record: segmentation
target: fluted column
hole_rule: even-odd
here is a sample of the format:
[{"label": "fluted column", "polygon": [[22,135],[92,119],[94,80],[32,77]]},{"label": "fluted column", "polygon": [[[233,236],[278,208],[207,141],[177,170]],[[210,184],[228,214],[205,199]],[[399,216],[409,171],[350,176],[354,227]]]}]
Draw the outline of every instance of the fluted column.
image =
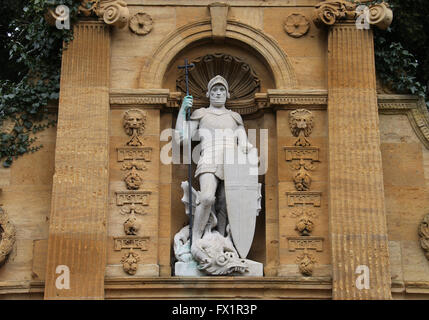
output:
[{"label": "fluted column", "polygon": [[[376,88],[373,36],[371,29],[358,29],[355,24],[354,8],[344,1],[326,1],[318,5],[316,23],[331,25],[328,34],[329,47],[328,60],[328,96],[329,154],[329,202],[333,281],[333,299],[391,299],[388,245],[380,138]],[[358,277],[368,270],[369,287],[365,286],[364,277]],[[322,11],[330,8],[335,9],[331,15]],[[333,17],[335,19],[323,21],[323,17]]]},{"label": "fluted column", "polygon": [[[102,299],[104,295],[104,275],[106,260],[106,215],[108,207],[109,159],[108,145],[109,139],[109,105],[110,43],[109,26],[101,22],[88,21],[78,23],[74,28],[74,39],[63,53],[57,135],[50,222],[45,290],[45,299]],[[58,277],[67,275],[61,267],[57,270],[58,266],[66,266],[70,272],[70,288],[64,288],[64,281]]]}]

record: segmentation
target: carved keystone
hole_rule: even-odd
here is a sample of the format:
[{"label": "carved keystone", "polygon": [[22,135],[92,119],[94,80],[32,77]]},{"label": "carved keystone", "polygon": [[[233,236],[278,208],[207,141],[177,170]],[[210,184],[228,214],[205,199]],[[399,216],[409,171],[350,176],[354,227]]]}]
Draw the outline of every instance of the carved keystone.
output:
[{"label": "carved keystone", "polygon": [[218,2],[210,4],[209,5],[210,12],[211,16],[212,32],[213,39],[219,41],[223,41],[226,35],[227,20],[229,5],[225,3]]}]

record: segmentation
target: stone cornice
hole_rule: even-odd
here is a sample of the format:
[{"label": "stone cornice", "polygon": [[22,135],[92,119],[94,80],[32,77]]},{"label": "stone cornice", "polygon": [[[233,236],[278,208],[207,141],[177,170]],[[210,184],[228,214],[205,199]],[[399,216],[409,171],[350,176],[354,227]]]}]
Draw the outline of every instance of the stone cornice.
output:
[{"label": "stone cornice", "polygon": [[[235,278],[227,279],[226,277],[216,278],[211,278],[207,277],[201,278],[155,277],[147,278],[137,278],[105,279],[106,297],[108,299],[123,297],[123,293],[126,292],[128,298],[134,297],[135,298],[143,297],[147,298],[147,294],[154,289],[159,290],[154,296],[160,298],[171,297],[171,288],[182,289],[184,286],[193,288],[197,286],[192,294],[189,291],[187,297],[201,295],[199,289],[203,288],[209,290],[205,293],[210,299],[210,293],[218,289],[228,289],[232,282],[242,290],[247,290],[246,297],[248,297],[249,289],[255,291],[253,296],[258,297],[258,290],[266,290],[266,288],[271,288],[283,291],[280,296],[287,297],[291,297],[295,294],[297,289],[304,290],[311,294],[317,291],[324,291],[319,294],[326,298],[331,298],[332,280],[318,279],[311,281],[311,278],[291,280],[280,277],[267,277],[255,279],[246,278],[244,279]],[[35,295],[44,293],[44,281],[12,281],[0,282],[0,295],[16,294],[25,295],[29,293]],[[410,281],[392,281],[392,293],[419,294],[423,296],[429,294],[429,282],[425,281],[416,282]],[[273,294],[274,299],[277,294]]]},{"label": "stone cornice", "polygon": [[155,108],[169,107],[172,99],[177,101],[181,98],[172,94],[170,99],[170,91],[167,89],[114,89],[110,91],[110,103],[113,108],[117,108],[135,106],[143,106]]},{"label": "stone cornice", "polygon": [[[358,16],[356,9],[358,5],[346,0],[329,0],[317,4],[313,13],[313,21],[317,27],[331,26],[339,22],[344,22],[355,23]],[[367,16],[367,22],[371,25],[375,25],[381,29],[387,29],[393,20],[393,13],[388,4],[383,2],[383,3],[368,5],[369,10]]]},{"label": "stone cornice", "polygon": [[[283,109],[288,110],[304,107],[310,110],[326,110],[328,103],[328,92],[325,90],[294,90],[270,89],[265,93],[259,93],[255,94],[255,104],[244,107],[233,109],[243,115],[247,115],[256,114],[268,109],[275,110]],[[378,94],[378,105],[379,113],[384,114],[406,114],[413,129],[418,137],[427,149],[429,149],[429,115],[424,100],[416,96],[410,95]],[[110,104],[113,109],[128,108],[134,106],[142,106],[146,108],[161,108],[165,111],[170,112],[176,110],[180,107],[182,96],[180,92],[171,92],[167,89],[112,89],[110,92]]]},{"label": "stone cornice", "polygon": [[429,149],[429,114],[424,99],[417,96],[409,95],[388,95],[382,94],[378,96],[378,103],[379,113],[384,114],[406,114],[414,131],[417,136],[427,149]]},{"label": "stone cornice", "polygon": [[277,109],[294,109],[301,106],[309,107],[311,109],[326,109],[328,101],[328,92],[325,90],[283,90],[271,89],[273,90],[268,90],[267,94],[268,104],[273,107]]}]

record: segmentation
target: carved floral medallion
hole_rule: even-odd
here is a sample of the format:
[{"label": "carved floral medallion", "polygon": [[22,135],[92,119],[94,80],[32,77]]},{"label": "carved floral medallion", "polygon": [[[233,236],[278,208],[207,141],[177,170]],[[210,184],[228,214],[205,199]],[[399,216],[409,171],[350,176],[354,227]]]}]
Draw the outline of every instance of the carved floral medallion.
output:
[{"label": "carved floral medallion", "polygon": [[130,27],[131,31],[138,35],[145,35],[149,33],[150,33],[153,28],[153,20],[149,14],[143,12],[139,12],[130,18],[129,25],[129,29]]},{"label": "carved floral medallion", "polygon": [[309,20],[303,15],[298,13],[293,13],[287,17],[284,24],[284,28],[287,34],[292,37],[297,38],[301,37],[308,33],[310,26]]}]

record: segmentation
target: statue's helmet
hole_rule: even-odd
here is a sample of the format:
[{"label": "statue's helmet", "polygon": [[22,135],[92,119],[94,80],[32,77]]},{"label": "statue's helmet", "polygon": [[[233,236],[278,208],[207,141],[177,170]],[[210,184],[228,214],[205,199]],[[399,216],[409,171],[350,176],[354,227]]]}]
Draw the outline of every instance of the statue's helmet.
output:
[{"label": "statue's helmet", "polygon": [[226,88],[227,94],[227,98],[230,98],[229,89],[228,83],[227,83],[226,79],[219,75],[217,75],[211,79],[208,83],[208,87],[207,96],[208,98],[210,96],[210,92],[213,86],[217,84],[221,84]]}]

